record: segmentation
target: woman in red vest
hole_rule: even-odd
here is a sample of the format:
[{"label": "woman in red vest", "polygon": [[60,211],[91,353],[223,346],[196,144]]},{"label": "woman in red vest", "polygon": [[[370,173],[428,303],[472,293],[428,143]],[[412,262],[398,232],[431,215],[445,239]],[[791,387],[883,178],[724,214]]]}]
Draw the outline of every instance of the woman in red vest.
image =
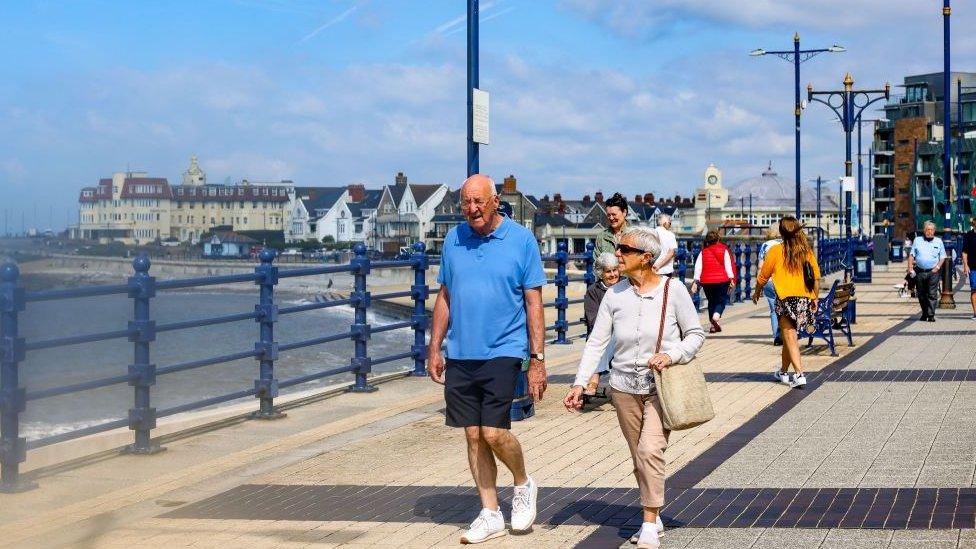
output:
[{"label": "woman in red vest", "polygon": [[691,290],[693,294],[697,292],[699,287],[704,290],[711,326],[709,333],[721,332],[719,321],[724,311],[729,293],[733,290],[736,278],[736,272],[730,249],[720,241],[720,234],[715,230],[710,230],[706,235],[703,248],[695,261],[694,280]]}]

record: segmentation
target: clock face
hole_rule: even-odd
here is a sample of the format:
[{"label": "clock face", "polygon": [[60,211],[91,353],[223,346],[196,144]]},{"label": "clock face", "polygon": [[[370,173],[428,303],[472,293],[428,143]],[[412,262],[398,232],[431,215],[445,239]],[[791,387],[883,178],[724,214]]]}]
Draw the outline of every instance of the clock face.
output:
[{"label": "clock face", "polygon": [[713,184],[715,184],[718,180],[717,176],[713,174],[711,175],[709,175],[707,179],[708,183]]}]

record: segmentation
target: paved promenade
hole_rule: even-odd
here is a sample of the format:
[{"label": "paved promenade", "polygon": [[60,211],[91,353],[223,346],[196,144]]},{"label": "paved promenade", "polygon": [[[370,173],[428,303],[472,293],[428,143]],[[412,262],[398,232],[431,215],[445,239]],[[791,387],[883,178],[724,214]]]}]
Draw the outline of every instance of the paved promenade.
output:
[{"label": "paved promenade", "polygon": [[[835,358],[819,342],[805,352],[808,388],[797,391],[769,381],[779,362],[779,348],[771,347],[765,305],[738,304],[728,309],[723,333],[709,336],[699,358],[707,373],[718,417],[697,429],[671,434],[668,463],[665,548],[827,548],[976,547],[976,322],[970,320],[967,289],[956,293],[959,309],[940,312],[936,324],[915,322],[917,302],[898,298],[891,286],[900,275],[876,272],[874,285],[859,285],[855,347],[839,342]],[[480,507],[468,471],[462,434],[443,425],[441,389],[425,379],[404,379],[382,384],[380,392],[364,395],[347,394],[289,409],[287,419],[271,422],[246,421],[164,442],[169,451],[152,457],[109,456],[41,473],[37,491],[0,496],[0,542],[17,547],[456,547],[461,530]],[[537,526],[531,534],[493,540],[484,547],[631,547],[625,539],[640,523],[631,461],[610,405],[575,415],[560,406],[583,344],[579,341],[567,346],[549,346],[551,386],[535,417],[512,427],[524,445],[529,470],[541,487]],[[510,486],[511,478],[504,472],[499,482]],[[510,501],[511,487],[502,490],[503,500]]]}]

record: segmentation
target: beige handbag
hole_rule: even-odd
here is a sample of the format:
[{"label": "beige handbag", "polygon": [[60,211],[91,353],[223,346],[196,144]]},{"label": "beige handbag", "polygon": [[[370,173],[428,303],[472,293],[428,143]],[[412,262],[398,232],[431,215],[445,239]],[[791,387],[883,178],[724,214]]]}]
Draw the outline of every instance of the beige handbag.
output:
[{"label": "beige handbag", "polygon": [[[676,364],[661,371],[654,370],[656,388],[661,404],[663,425],[667,430],[682,430],[692,428],[711,420],[715,415],[708,391],[704,375],[698,363],[694,360],[686,364]],[[666,317],[670,278],[665,283],[660,326],[656,345],[655,354],[660,353]]]}]

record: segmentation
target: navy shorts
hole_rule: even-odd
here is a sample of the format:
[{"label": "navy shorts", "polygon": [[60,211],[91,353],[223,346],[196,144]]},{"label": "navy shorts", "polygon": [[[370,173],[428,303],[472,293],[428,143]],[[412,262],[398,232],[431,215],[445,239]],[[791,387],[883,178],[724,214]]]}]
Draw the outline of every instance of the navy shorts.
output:
[{"label": "navy shorts", "polygon": [[521,369],[522,359],[511,357],[498,357],[486,360],[459,360],[447,359],[445,377],[446,425],[454,427],[485,426],[506,429],[511,429],[511,419],[510,414],[518,375]]}]

